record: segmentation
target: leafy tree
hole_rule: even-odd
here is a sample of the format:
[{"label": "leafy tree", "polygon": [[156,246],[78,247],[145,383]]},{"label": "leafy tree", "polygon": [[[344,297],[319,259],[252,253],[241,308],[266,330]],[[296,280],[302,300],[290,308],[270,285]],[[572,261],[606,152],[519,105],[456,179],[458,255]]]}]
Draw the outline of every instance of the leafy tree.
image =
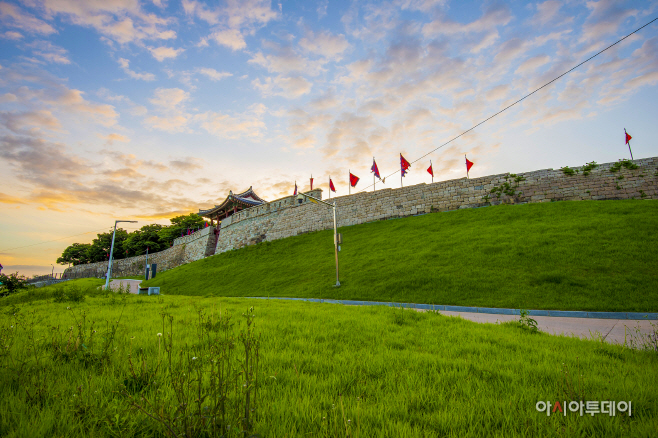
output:
[{"label": "leafy tree", "polygon": [[17,272],[8,276],[4,274],[0,274],[0,281],[3,285],[0,285],[0,297],[4,297],[19,290],[27,287],[26,280],[24,276],[19,276]]},{"label": "leafy tree", "polygon": [[158,233],[164,226],[157,224],[144,225],[140,230],[136,230],[129,234],[122,244],[124,251],[128,251],[128,257],[145,254],[147,246],[149,249],[149,253],[159,252],[167,248],[169,246],[164,242],[162,241]]},{"label": "leafy tree", "polygon": [[61,257],[57,258],[57,263],[63,265],[70,264],[77,265],[87,263],[90,261],[88,253],[91,248],[92,244],[86,244],[74,243],[65,249]]},{"label": "leafy tree", "polygon": [[203,228],[206,222],[204,218],[194,213],[189,213],[191,214],[178,216],[170,219],[171,225],[163,228],[158,232],[161,240],[165,244],[165,248],[170,246],[176,238],[181,237],[181,233],[186,233],[188,229],[192,229]]},{"label": "leafy tree", "polygon": [[[107,261],[108,259],[107,255],[110,251],[112,240],[113,230],[108,231],[110,232],[97,234],[97,238],[92,241],[91,247],[87,253],[90,262],[94,262]],[[123,248],[123,242],[128,238],[128,232],[121,228],[117,228],[114,245],[113,259],[122,259],[126,257],[125,251]]]}]

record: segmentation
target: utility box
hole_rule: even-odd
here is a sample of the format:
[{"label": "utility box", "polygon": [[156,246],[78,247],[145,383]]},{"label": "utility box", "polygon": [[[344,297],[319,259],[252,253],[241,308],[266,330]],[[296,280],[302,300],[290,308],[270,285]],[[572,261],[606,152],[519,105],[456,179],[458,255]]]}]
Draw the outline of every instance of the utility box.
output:
[{"label": "utility box", "polygon": [[160,287],[149,287],[148,290],[148,295],[159,295],[160,293]]},{"label": "utility box", "polygon": [[155,264],[151,264],[151,278],[155,278],[156,276],[157,268],[157,264],[153,263]]}]

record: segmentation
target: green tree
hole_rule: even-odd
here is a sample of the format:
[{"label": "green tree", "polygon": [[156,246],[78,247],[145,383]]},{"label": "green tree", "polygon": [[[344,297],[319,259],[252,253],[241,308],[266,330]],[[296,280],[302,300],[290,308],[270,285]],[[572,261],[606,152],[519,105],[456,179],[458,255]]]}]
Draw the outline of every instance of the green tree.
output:
[{"label": "green tree", "polygon": [[[109,232],[97,234],[97,238],[93,240],[88,252],[88,258],[90,262],[96,262],[107,261],[111,246],[113,232],[112,228]],[[116,228],[116,235],[114,244],[113,259],[122,259],[126,257],[125,251],[123,248],[123,243],[128,237],[128,232],[121,228]]]},{"label": "green tree", "polygon": [[170,246],[176,238],[181,237],[181,233],[186,233],[188,229],[192,229],[203,228],[206,222],[204,218],[194,213],[189,213],[191,214],[178,216],[170,219],[171,225],[162,228],[158,233],[162,242],[165,244],[165,248]]},{"label": "green tree", "polygon": [[87,263],[90,261],[88,253],[91,248],[92,244],[86,244],[74,243],[65,249],[61,257],[57,258],[57,263],[63,265],[70,264],[77,265]]},{"label": "green tree", "polygon": [[4,274],[0,274],[0,283],[2,283],[0,286],[0,297],[4,297],[19,290],[27,287],[26,280],[24,276],[19,276],[17,272],[8,276]]},{"label": "green tree", "polygon": [[128,251],[128,257],[145,254],[147,246],[149,249],[149,253],[159,252],[167,248],[169,246],[164,242],[162,241],[158,233],[162,230],[163,226],[159,224],[151,224],[143,226],[141,229],[128,234],[128,237],[122,243],[124,251]]}]

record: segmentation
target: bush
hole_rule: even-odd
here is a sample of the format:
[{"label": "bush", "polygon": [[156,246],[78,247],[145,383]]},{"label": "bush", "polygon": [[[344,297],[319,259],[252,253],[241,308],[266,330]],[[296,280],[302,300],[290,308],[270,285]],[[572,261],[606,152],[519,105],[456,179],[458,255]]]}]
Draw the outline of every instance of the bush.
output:
[{"label": "bush", "polygon": [[27,288],[27,284],[26,280],[24,276],[19,276],[17,272],[8,276],[4,274],[0,274],[0,281],[2,284],[0,287],[0,297],[4,297],[23,289]]},{"label": "bush", "polygon": [[85,295],[83,291],[78,285],[72,285],[66,289],[63,287],[57,287],[53,293],[54,301],[59,303],[64,302],[81,302],[85,300]]}]

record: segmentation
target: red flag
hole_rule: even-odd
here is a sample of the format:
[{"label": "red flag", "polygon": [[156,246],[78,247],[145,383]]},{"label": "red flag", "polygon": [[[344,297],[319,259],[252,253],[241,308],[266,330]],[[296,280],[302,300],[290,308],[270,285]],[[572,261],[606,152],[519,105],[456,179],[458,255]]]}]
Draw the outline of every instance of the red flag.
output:
[{"label": "red flag", "polygon": [[334,185],[331,179],[329,181],[329,187],[331,191],[336,192],[335,186]]},{"label": "red flag", "polygon": [[402,176],[405,176],[407,172],[410,167],[410,163],[400,154],[400,159]]},{"label": "red flag", "polygon": [[381,180],[381,178],[379,172],[378,167],[376,163],[374,157],[373,159],[373,164],[371,168],[371,172],[374,172],[374,175]]},{"label": "red flag", "polygon": [[310,190],[314,189],[313,188],[313,178],[311,175],[310,182]]},{"label": "red flag", "polygon": [[350,175],[350,181],[351,187],[355,187],[358,182],[360,178],[354,175],[350,172],[349,177]]},{"label": "red flag", "polygon": [[206,220],[204,228],[209,226],[208,225],[208,224]]},{"label": "red flag", "polygon": [[295,187],[293,196],[296,196],[298,194],[298,190],[296,182],[295,183]]},{"label": "red flag", "polygon": [[427,170],[427,171],[431,176],[432,174],[432,178],[434,176],[433,171],[432,163]]},{"label": "red flag", "polygon": [[631,135],[629,135],[625,130],[625,135],[626,143],[627,145],[632,138]]},{"label": "red flag", "polygon": [[466,158],[465,157],[467,172],[468,174],[468,172],[473,165],[474,163],[470,161]]}]

